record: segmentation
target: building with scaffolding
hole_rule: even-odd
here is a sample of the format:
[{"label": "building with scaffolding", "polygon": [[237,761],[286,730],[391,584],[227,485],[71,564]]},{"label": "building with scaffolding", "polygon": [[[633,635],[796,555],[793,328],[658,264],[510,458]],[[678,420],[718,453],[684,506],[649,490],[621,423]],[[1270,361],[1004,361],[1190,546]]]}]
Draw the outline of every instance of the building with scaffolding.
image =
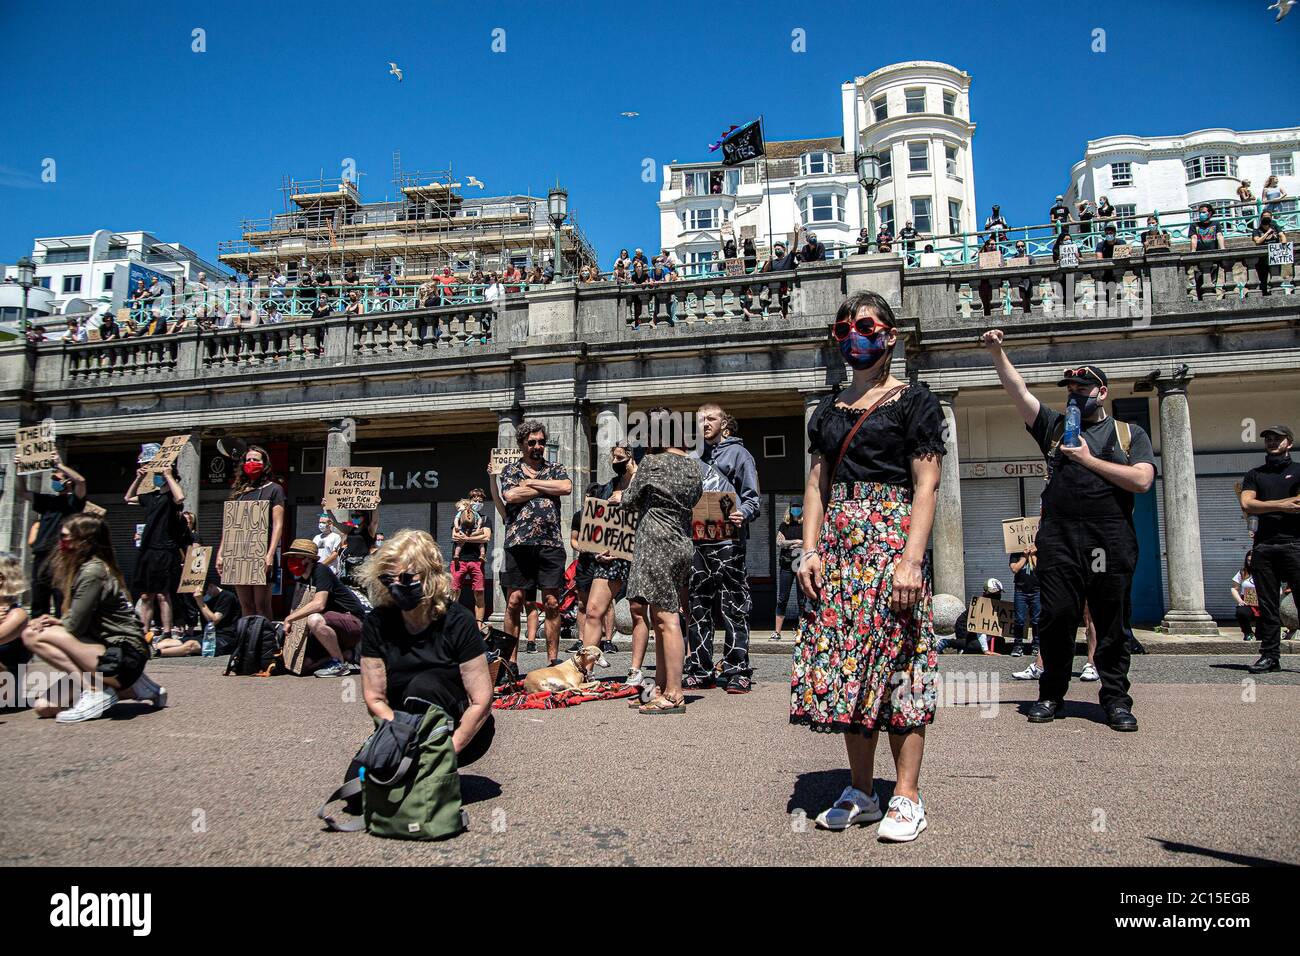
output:
[{"label": "building with scaffolding", "polygon": [[[520,194],[466,199],[463,189],[484,187],[472,175],[461,184],[450,169],[430,173],[402,171],[395,157],[393,183],[397,200],[363,203],[355,178],[299,180],[286,176],[281,186],[282,211],[261,219],[243,219],[240,239],[219,242],[219,261],[250,279],[266,278],[276,266],[292,281],[309,270],[338,276],[353,270],[364,279],[388,273],[414,282],[428,278],[449,267],[458,274],[540,266],[554,257],[557,243],[556,226],[548,219],[546,198]],[[559,274],[569,274],[596,260],[596,254],[571,214],[559,227],[558,244],[563,262]]]}]

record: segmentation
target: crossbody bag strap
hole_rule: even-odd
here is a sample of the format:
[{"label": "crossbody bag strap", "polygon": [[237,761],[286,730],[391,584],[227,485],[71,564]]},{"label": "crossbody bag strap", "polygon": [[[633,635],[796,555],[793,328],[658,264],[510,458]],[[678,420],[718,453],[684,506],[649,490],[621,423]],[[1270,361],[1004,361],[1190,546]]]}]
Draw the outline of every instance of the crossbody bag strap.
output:
[{"label": "crossbody bag strap", "polygon": [[833,482],[836,473],[847,452],[852,440],[860,428],[876,409],[887,401],[905,390],[908,386],[904,384],[898,386],[886,393],[860,415],[844,439],[838,453],[831,474]]}]

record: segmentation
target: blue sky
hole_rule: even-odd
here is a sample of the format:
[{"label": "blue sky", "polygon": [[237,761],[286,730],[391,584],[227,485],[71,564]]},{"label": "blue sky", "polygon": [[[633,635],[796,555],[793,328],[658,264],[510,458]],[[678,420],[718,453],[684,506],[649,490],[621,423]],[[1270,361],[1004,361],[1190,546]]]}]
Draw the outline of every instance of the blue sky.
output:
[{"label": "blue sky", "polygon": [[[1118,133],[1175,134],[1206,127],[1271,128],[1298,122],[1290,82],[1300,64],[1300,11],[1276,25],[1265,0],[892,3],[532,3],[258,3],[109,5],[50,1],[40,4],[0,3],[0,87],[5,97],[6,134],[0,143],[0,262],[12,263],[39,236],[142,228],[215,258],[218,240],[238,238],[240,219],[279,211],[281,176],[338,176],[344,158],[355,158],[368,201],[392,195],[392,152],[399,148],[405,170],[453,168],[484,181],[487,195],[544,190],[558,177],[570,190],[571,206],[607,266],[621,247],[658,244],[657,183],[642,181],[643,161],[707,160],[707,146],[728,126],[765,113],[769,140],[840,134],[839,84],[887,64],[910,59],[943,60],[971,73],[979,215],[997,200],[1011,221],[1039,221],[1089,139]],[[806,53],[791,51],[794,29],[806,31]],[[191,51],[195,28],[206,31],[206,53]],[[1106,53],[1091,52],[1096,28],[1106,30]],[[54,183],[40,180],[46,158],[56,161]],[[504,29],[505,53],[491,50],[496,28]],[[406,71],[402,84],[386,72],[390,59]]]}]

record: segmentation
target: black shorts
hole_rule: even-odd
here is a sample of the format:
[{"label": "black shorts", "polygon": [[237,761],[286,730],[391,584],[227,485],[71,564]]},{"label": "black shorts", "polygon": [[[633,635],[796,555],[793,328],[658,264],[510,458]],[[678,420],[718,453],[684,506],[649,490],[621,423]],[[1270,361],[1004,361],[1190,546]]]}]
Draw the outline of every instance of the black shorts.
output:
[{"label": "black shorts", "polygon": [[122,689],[130,688],[144,672],[147,661],[146,655],[130,644],[109,645],[100,657],[96,667],[97,672],[107,678],[114,678]]},{"label": "black shorts", "polygon": [[16,673],[18,667],[26,664],[32,659],[32,654],[20,637],[8,643],[0,646],[0,670],[6,670]]},{"label": "black shorts", "polygon": [[505,548],[505,564],[501,579],[507,591],[537,588],[544,590],[558,590],[564,585],[565,571],[565,551],[562,547],[521,545]]},{"label": "black shorts", "polygon": [[173,593],[178,589],[181,573],[181,557],[178,550],[170,549],[147,548],[139,551],[132,579],[132,586],[135,591],[145,593]]}]

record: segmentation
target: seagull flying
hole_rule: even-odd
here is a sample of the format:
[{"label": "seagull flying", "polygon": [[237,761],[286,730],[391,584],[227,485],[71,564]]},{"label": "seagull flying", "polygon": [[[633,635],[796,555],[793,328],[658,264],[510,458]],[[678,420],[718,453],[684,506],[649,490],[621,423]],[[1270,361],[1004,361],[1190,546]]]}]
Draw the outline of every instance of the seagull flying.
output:
[{"label": "seagull flying", "polygon": [[392,75],[395,75],[400,83],[403,77],[403,72],[394,61],[389,63],[390,68],[388,72]]},{"label": "seagull flying", "polygon": [[639,113],[634,111],[625,111],[620,114],[621,116],[630,118],[639,116]]},{"label": "seagull flying", "polygon": [[474,176],[467,176],[467,187],[476,187],[480,189],[485,188],[483,183]]},{"label": "seagull flying", "polygon": [[1296,0],[1275,0],[1275,2],[1266,9],[1278,11],[1275,22],[1282,20],[1296,3]]}]

